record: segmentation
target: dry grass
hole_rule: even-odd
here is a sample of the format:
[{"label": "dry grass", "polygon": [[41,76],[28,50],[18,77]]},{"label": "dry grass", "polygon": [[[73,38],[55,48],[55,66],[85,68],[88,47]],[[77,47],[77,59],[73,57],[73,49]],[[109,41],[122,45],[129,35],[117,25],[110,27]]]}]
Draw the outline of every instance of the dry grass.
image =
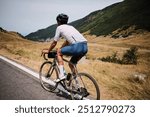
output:
[{"label": "dry grass", "polygon": [[[150,33],[146,33],[142,35],[141,34],[132,36],[124,39],[113,39],[109,37],[97,37],[93,36],[85,35],[87,37],[89,44],[89,51],[87,55],[87,59],[82,59],[78,65],[78,69],[81,71],[86,72],[92,75],[97,81],[100,87],[101,91],[101,98],[104,99],[150,99],[150,66]],[[37,71],[39,71],[40,66],[44,60],[40,55],[43,48],[45,48],[49,47],[50,43],[51,42],[45,43],[34,42],[26,40],[25,40],[20,37],[15,33],[10,32],[8,33],[0,32],[0,54],[7,57],[12,59],[29,67]],[[104,62],[94,59],[112,55],[114,52],[118,52],[118,56],[121,57],[124,52],[132,46],[136,46],[139,48],[138,55],[138,64],[136,65],[123,65],[111,63]],[[145,82],[140,83],[132,80],[133,76],[136,72],[146,74],[148,77]],[[57,47],[61,45],[59,44]],[[65,69],[69,70],[69,68]]]}]

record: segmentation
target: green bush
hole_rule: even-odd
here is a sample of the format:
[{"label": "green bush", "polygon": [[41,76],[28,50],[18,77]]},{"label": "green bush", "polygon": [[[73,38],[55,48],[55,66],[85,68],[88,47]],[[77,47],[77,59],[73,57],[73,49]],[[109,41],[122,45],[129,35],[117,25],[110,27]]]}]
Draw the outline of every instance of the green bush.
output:
[{"label": "green bush", "polygon": [[124,53],[122,60],[123,63],[126,64],[137,64],[137,58],[138,58],[137,54],[138,48],[136,47],[131,47],[130,49],[125,52],[127,53]]},{"label": "green bush", "polygon": [[118,58],[117,56],[117,52],[114,53],[110,56],[105,57],[101,58],[99,58],[97,59],[105,62],[109,62],[121,64],[137,64],[137,57],[138,59],[137,52],[138,51],[137,47],[131,47],[130,49],[125,52],[122,58],[123,59]]},{"label": "green bush", "polygon": [[117,56],[117,52],[114,53],[110,56],[105,57],[101,58],[98,59],[101,60],[105,62],[109,62],[122,64],[122,62]]}]

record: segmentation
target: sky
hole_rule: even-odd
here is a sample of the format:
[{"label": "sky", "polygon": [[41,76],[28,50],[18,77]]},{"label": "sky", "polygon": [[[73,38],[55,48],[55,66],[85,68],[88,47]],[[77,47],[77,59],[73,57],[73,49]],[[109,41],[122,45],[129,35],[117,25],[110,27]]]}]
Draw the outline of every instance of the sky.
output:
[{"label": "sky", "polygon": [[42,29],[54,24],[56,24],[56,16],[61,13],[64,13],[68,15],[69,17],[69,22],[71,22],[80,19],[84,17],[90,13],[94,11],[102,9],[112,4],[123,1],[124,0],[0,0],[0,27],[1,27],[6,30],[11,31],[15,31],[20,33],[25,36],[26,35],[32,32],[34,32],[40,29]]}]

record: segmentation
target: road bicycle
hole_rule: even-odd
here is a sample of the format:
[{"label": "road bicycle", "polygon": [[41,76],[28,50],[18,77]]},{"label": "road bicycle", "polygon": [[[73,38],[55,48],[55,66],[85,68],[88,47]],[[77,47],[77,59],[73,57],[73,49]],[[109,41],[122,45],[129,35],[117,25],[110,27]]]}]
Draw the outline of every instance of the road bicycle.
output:
[{"label": "road bicycle", "polygon": [[[71,63],[71,62],[64,58],[63,59],[65,62],[66,63],[72,64],[74,67],[75,71],[76,72],[72,73],[71,72],[66,75],[66,79],[62,81],[58,82],[54,82],[59,78],[59,70],[58,66],[57,57],[56,51],[52,51],[47,54],[47,58],[45,53],[43,56],[46,61],[41,65],[39,74],[40,80],[40,82],[43,88],[48,91],[52,92],[56,90],[57,89],[61,90],[66,93],[67,93],[68,97],[69,95],[71,99],[76,100],[90,99],[91,100],[99,100],[100,98],[100,90],[98,85],[94,78],[90,75],[86,73],[80,72],[78,72],[77,67],[77,66]],[[52,59],[52,61],[49,60]]]}]

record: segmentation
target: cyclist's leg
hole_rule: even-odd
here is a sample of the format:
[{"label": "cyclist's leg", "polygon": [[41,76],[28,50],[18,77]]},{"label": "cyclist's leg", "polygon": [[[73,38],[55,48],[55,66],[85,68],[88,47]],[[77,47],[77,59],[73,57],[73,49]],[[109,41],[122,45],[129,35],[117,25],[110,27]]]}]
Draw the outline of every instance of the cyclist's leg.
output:
[{"label": "cyclist's leg", "polygon": [[64,69],[63,55],[67,55],[71,56],[73,51],[72,52],[73,46],[74,45],[68,45],[70,46],[66,46],[62,48],[57,50],[57,59],[59,67],[58,65],[60,73],[60,74],[59,78],[60,76],[60,79],[64,79],[65,78]]},{"label": "cyclist's leg", "polygon": [[[64,63],[62,63],[63,60],[62,55],[72,56],[73,52],[72,54],[73,50],[73,45],[68,45],[70,46],[66,46],[60,49],[58,55],[58,61],[60,61],[60,64],[64,66]],[[60,53],[61,56],[59,56]]]},{"label": "cyclist's leg", "polygon": [[73,74],[74,72],[75,74],[76,70],[74,66],[76,66],[76,65],[78,62],[84,55],[79,55],[77,56],[72,56],[72,58],[70,60],[69,66]]},{"label": "cyclist's leg", "polygon": [[64,65],[63,58],[63,54],[61,53],[61,49],[57,49],[57,60],[59,65]]},{"label": "cyclist's leg", "polygon": [[64,79],[65,77],[64,71],[64,67],[63,56],[61,52],[61,49],[58,49],[57,52],[57,58],[59,70],[60,72],[59,77],[60,79]]}]

